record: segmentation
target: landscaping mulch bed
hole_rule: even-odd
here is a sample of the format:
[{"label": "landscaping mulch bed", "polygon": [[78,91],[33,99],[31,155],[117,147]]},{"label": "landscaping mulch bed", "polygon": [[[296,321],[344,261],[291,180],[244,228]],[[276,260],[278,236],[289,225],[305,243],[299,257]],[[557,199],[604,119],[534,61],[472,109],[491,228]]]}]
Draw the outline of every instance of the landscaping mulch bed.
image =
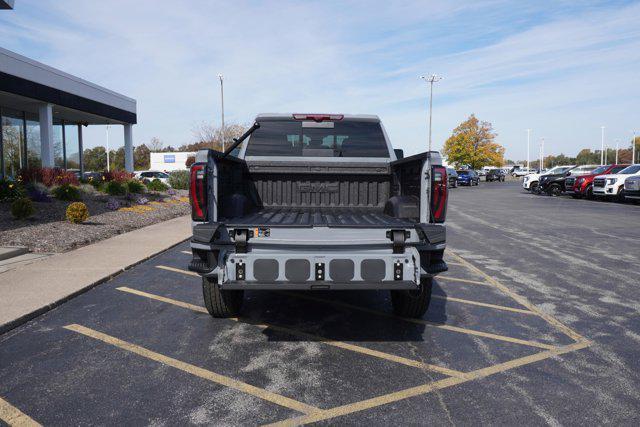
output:
[{"label": "landscaping mulch bed", "polygon": [[0,203],[0,246],[26,246],[31,252],[52,253],[63,252],[123,233],[190,213],[187,191],[178,190],[176,195],[172,197],[162,193],[148,193],[144,195],[151,203],[140,205],[125,198],[117,198],[123,207],[116,211],[111,211],[106,208],[106,201],[112,197],[104,195],[85,195],[82,201],[87,205],[90,215],[87,221],[81,224],[70,223],[65,218],[66,207],[72,202],[59,201],[53,198],[47,203],[34,201],[35,214],[27,220],[15,220],[10,213],[10,203]]}]

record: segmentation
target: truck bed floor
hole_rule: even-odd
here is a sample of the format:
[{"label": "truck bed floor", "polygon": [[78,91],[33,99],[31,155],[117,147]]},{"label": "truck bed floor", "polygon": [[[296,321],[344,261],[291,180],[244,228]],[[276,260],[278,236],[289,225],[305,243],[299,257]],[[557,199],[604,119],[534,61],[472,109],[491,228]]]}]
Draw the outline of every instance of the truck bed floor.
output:
[{"label": "truck bed floor", "polygon": [[413,227],[416,221],[388,216],[381,209],[369,208],[297,208],[290,207],[286,208],[264,208],[260,211],[244,216],[220,220],[228,226],[233,227],[256,227],[260,226],[269,227],[334,227],[367,228]]}]

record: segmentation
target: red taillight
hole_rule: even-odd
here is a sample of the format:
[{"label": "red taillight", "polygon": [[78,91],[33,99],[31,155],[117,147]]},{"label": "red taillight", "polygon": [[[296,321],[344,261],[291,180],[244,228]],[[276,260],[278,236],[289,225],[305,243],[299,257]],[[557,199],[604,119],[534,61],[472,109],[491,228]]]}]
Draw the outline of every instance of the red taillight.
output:
[{"label": "red taillight", "polygon": [[195,164],[191,166],[190,179],[190,199],[192,210],[192,219],[196,221],[203,221],[207,220],[207,200],[206,177],[206,164]]},{"label": "red taillight", "polygon": [[447,186],[448,180],[446,168],[439,166],[434,166],[432,169],[432,182],[431,205],[431,221],[435,223],[441,223],[445,222],[446,215],[448,191]]},{"label": "red taillight", "polygon": [[327,120],[342,120],[345,116],[341,114],[293,114],[293,118],[296,120],[312,120],[317,122],[321,122]]}]

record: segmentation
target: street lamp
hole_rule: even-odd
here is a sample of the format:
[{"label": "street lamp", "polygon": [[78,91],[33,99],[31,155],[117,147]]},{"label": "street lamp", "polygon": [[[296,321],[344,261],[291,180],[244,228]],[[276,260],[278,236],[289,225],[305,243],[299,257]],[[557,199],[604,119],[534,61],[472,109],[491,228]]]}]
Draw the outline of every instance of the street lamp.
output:
[{"label": "street lamp", "polygon": [[540,173],[542,173],[542,169],[544,168],[544,143],[545,141],[543,136],[540,140]]},{"label": "street lamp", "polygon": [[432,107],[433,87],[433,83],[442,80],[443,77],[433,74],[429,76],[421,76],[420,78],[431,84],[430,85],[429,110],[429,130],[428,151],[430,152],[432,148]]},{"label": "street lamp", "polygon": [[107,124],[106,127],[106,145],[107,165],[107,172],[110,172],[110,158],[109,139],[109,124]]},{"label": "street lamp", "polygon": [[601,126],[601,165],[604,165],[604,134],[605,126]]},{"label": "street lamp", "polygon": [[221,129],[222,137],[221,135],[222,143],[222,150],[224,153],[225,149],[225,133],[224,112],[224,98],[223,83],[224,77],[222,74],[218,74],[219,82],[220,80],[221,102]]},{"label": "street lamp", "polygon": [[636,143],[635,138],[636,140],[636,135],[635,131],[636,130],[632,131],[632,159],[631,164],[635,164],[635,157],[636,159],[635,153],[635,149]]},{"label": "street lamp", "polygon": [[530,137],[531,129],[526,129],[527,135],[527,172],[531,171],[530,170],[530,159],[529,155],[530,151]]},{"label": "street lamp", "polygon": [[619,139],[617,139],[615,140],[616,144],[616,148],[615,163],[618,164],[618,160],[619,144]]}]

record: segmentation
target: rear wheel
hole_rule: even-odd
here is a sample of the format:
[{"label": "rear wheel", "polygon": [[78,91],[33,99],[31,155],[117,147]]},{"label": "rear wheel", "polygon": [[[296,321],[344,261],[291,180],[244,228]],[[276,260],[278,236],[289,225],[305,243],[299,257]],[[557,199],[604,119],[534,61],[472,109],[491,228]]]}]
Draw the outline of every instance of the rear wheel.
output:
[{"label": "rear wheel", "polygon": [[209,278],[203,276],[203,295],[206,308],[210,315],[217,318],[225,318],[237,316],[239,314],[243,301],[243,290],[225,290],[221,289],[217,281],[217,277]]},{"label": "rear wheel", "polygon": [[560,196],[562,193],[562,189],[560,185],[558,184],[552,184],[548,190],[547,191],[548,194],[552,196]]},{"label": "rear wheel", "polygon": [[421,318],[426,312],[430,303],[432,291],[432,278],[425,278],[420,280],[419,288],[415,290],[391,290],[391,297],[394,314],[402,317],[415,318]]}]

